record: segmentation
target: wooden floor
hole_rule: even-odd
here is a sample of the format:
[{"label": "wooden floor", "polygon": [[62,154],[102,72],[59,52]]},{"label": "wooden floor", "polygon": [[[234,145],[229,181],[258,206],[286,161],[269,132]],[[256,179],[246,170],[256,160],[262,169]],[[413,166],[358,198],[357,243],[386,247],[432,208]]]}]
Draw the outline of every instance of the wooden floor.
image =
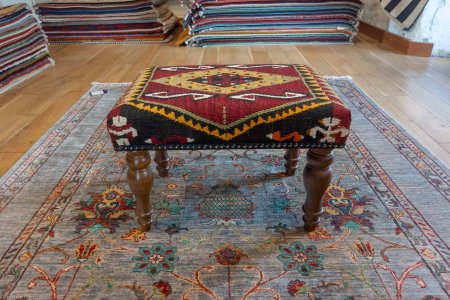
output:
[{"label": "wooden floor", "polygon": [[57,65],[0,96],[0,175],[5,173],[89,88],[91,82],[125,82],[132,81],[139,71],[150,65],[179,64],[254,63],[306,63],[313,66],[324,75],[351,75],[356,83],[406,129],[445,163],[450,166],[450,59],[440,58],[422,58],[399,55],[388,49],[384,49],[370,39],[360,35],[354,45],[263,46],[207,48],[179,48],[168,45],[108,45],[104,44],[92,45],[52,45],[50,51]]}]

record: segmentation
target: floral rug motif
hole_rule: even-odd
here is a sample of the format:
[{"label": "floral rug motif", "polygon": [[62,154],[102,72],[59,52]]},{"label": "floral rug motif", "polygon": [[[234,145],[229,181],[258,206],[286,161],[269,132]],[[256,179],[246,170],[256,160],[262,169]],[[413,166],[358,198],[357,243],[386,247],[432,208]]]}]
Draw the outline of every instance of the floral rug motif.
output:
[{"label": "floral rug motif", "polygon": [[136,228],[135,203],[126,181],[125,154],[113,151],[103,119],[129,84],[95,84],[90,91],[107,90],[106,94],[91,96],[88,92],[0,181],[0,299],[322,299],[446,299],[450,298],[449,245],[450,181],[449,170],[393,121],[348,78],[328,78],[329,82],[353,113],[352,130],[345,149],[336,150],[332,184],[323,199],[324,212],[320,228],[310,234],[302,230],[301,207],[305,197],[301,173],[304,163],[303,155],[298,174],[292,177],[283,176],[283,150],[244,150],[171,151],[170,178],[161,178],[155,174],[153,201],[153,228],[147,234]]}]

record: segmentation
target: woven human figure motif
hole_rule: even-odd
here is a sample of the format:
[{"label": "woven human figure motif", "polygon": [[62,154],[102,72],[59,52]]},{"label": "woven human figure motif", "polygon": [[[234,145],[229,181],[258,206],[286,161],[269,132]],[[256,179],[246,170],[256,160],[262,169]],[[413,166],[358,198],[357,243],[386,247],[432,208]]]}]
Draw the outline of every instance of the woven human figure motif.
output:
[{"label": "woven human figure motif", "polygon": [[328,148],[343,147],[349,132],[351,114],[327,83],[313,68],[305,65],[202,65],[200,66],[175,66],[151,67],[141,73],[108,116],[108,129],[116,150],[234,148]]}]

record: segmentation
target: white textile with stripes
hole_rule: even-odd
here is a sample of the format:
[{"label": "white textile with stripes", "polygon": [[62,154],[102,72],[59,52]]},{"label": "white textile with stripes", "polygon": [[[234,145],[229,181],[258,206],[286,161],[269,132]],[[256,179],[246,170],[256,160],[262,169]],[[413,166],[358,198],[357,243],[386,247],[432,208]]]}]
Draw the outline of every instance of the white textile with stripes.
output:
[{"label": "white textile with stripes", "polygon": [[427,4],[428,0],[380,0],[381,5],[384,9],[393,19],[397,21],[400,26],[404,29],[408,29],[412,26],[419,16],[426,4]]}]

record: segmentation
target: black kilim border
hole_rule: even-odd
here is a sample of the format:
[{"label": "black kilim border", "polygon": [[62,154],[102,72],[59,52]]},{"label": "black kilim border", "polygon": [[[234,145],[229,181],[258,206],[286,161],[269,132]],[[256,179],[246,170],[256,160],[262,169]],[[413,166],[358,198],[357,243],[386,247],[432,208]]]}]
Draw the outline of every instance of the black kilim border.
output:
[{"label": "black kilim border", "polygon": [[297,149],[320,148],[344,148],[345,144],[317,143],[245,143],[232,143],[228,144],[225,143],[221,144],[172,144],[150,145],[152,144],[144,145],[128,145],[114,146],[114,151],[131,151],[154,150],[205,150],[212,149],[212,150],[219,149],[217,150],[224,149]]}]

